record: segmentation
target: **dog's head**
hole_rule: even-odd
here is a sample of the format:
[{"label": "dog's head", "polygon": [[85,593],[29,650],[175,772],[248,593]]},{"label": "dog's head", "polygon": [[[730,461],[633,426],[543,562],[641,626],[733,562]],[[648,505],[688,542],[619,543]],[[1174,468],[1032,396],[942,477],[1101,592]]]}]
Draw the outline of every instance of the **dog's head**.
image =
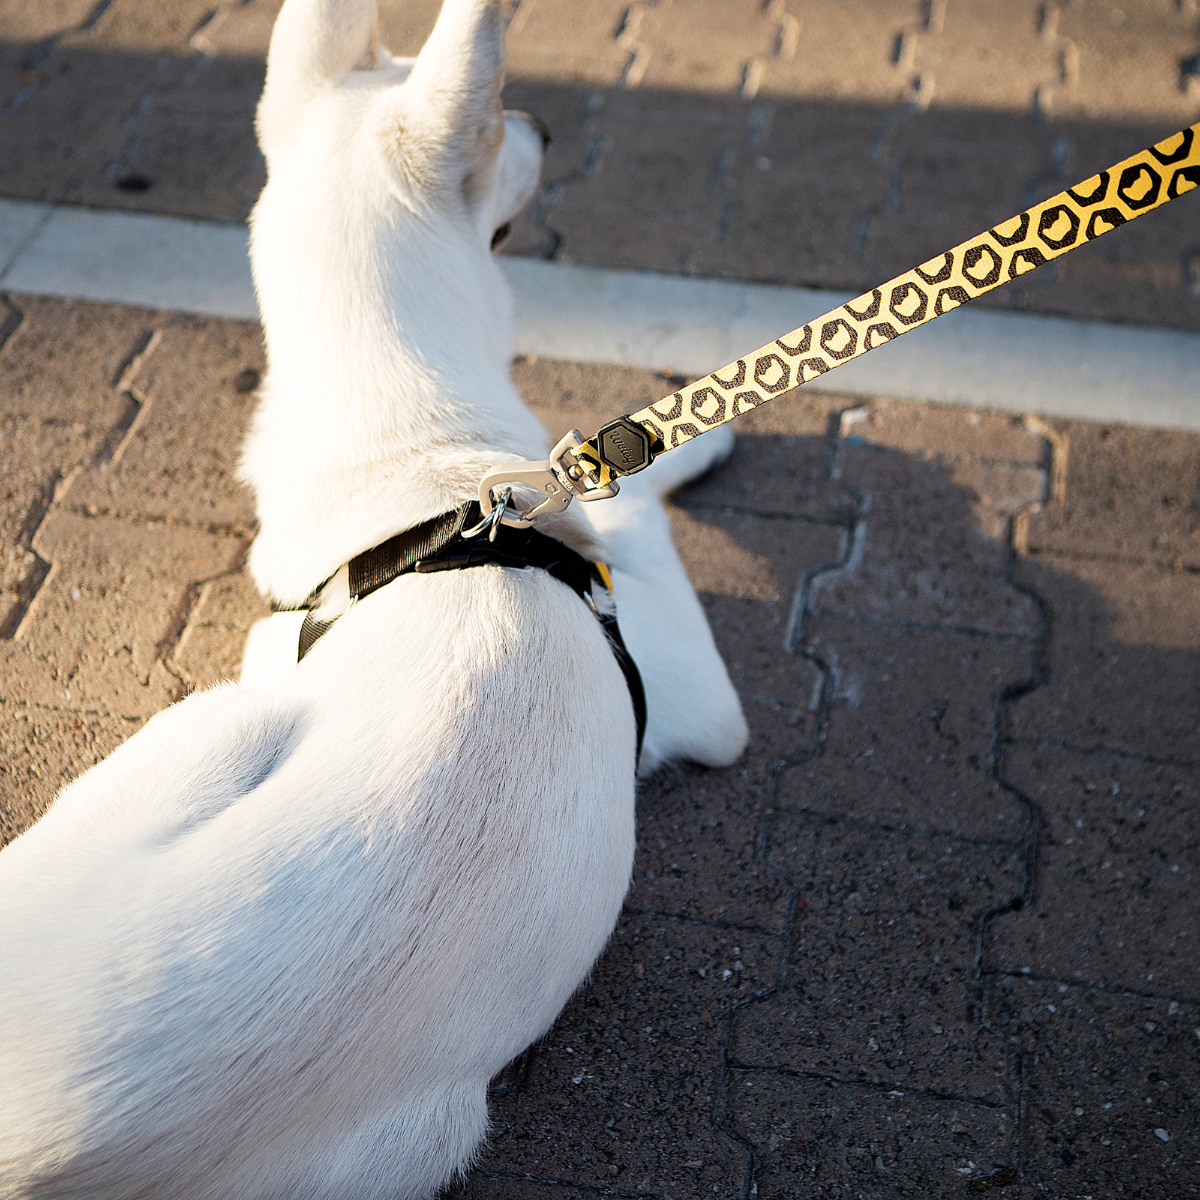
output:
[{"label": "dog's head", "polygon": [[436,25],[417,59],[395,59],[379,46],[376,0],[287,0],[277,21],[270,45],[266,85],[257,115],[258,137],[271,173],[298,155],[310,168],[323,171],[352,154],[352,175],[329,183],[354,186],[381,182],[400,206],[419,216],[451,216],[473,231],[483,248],[493,248],[497,232],[510,222],[535,189],[547,136],[543,124],[526,114],[502,111],[499,97],[504,75],[504,33],[499,0],[446,0]]},{"label": "dog's head", "polygon": [[[531,116],[503,112],[504,32],[499,0],[445,0],[435,28],[416,59],[395,59],[378,45],[376,0],[285,0],[271,39],[266,84],[258,112],[258,132],[269,176],[252,218],[251,254],[270,365],[243,457],[242,476],[256,488],[261,526],[251,565],[260,584],[281,597],[299,595],[351,553],[473,496],[480,476],[502,456],[531,459],[545,453],[545,432],[516,396],[509,377],[513,338],[512,296],[491,252],[495,239],[536,188],[544,149],[543,127]],[[300,546],[280,532],[304,527],[306,544],[321,530],[326,543]]]},{"label": "dog's head", "polygon": [[[434,29],[416,59],[395,59],[378,45],[376,0],[286,0],[271,39],[266,83],[257,118],[259,140],[267,160],[268,182],[253,219],[256,274],[269,333],[273,316],[281,310],[293,318],[297,293],[321,293],[337,307],[336,295],[366,296],[374,275],[395,309],[398,293],[443,292],[447,281],[458,294],[487,290],[486,258],[537,184],[546,138],[544,126],[532,116],[502,111],[500,94],[504,73],[504,32],[499,0],[446,0]],[[467,311],[461,303],[444,314],[447,321]],[[341,263],[325,257],[332,248],[343,257]]]}]

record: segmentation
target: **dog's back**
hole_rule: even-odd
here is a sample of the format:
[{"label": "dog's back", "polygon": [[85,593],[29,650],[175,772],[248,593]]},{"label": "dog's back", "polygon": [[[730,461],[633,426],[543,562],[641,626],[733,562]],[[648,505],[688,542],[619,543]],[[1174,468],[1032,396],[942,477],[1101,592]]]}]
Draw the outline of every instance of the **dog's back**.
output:
[{"label": "dog's back", "polygon": [[[479,569],[450,579],[416,576],[356,606],[357,631],[334,629],[312,650],[316,669],[273,695],[230,686],[197,696],[155,718],[144,731],[65,792],[47,818],[12,846],[0,882],[0,961],[23,964],[19,988],[6,987],[0,1025],[21,1035],[0,1042],[5,1090],[0,1106],[0,1193],[59,1197],[423,1195],[469,1158],[486,1129],[486,1081],[548,1026],[602,948],[620,908],[632,855],[632,719],[625,687],[595,621],[577,598],[545,574]],[[629,716],[591,729],[590,708]],[[29,883],[52,873],[69,863],[52,892]],[[579,705],[574,679],[588,679],[588,704]],[[562,712],[579,712],[580,728],[562,729]],[[547,727],[561,732],[553,749],[543,743]]]}]

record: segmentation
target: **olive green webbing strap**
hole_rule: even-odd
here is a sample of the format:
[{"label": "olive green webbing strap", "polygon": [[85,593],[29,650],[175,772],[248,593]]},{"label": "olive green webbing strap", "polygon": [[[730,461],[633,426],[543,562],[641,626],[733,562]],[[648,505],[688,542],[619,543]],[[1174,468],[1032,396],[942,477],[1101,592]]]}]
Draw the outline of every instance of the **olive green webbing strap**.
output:
[{"label": "olive green webbing strap", "polygon": [[599,487],[649,464],[637,445],[648,433],[651,453],[662,453],[953,309],[1200,186],[1200,125],[1196,124],[998,225],[641,410],[608,425],[574,451]]}]

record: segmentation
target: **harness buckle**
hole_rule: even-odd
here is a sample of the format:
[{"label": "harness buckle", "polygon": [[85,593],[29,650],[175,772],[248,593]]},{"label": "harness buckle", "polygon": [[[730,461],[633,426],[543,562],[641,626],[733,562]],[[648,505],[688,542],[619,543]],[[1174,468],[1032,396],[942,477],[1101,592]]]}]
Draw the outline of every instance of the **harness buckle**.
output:
[{"label": "harness buckle", "polygon": [[[508,526],[529,527],[539,515],[564,511],[573,499],[589,502],[614,496],[619,490],[616,481],[600,487],[593,470],[573,453],[583,442],[582,433],[573,429],[553,449],[548,460],[519,462],[502,464],[485,474],[479,485],[479,504],[485,520],[491,523],[493,510],[499,508],[502,515],[497,519]],[[544,495],[545,499],[523,511],[518,510],[509,496],[503,504],[494,499],[492,492],[517,483],[532,486]]]}]

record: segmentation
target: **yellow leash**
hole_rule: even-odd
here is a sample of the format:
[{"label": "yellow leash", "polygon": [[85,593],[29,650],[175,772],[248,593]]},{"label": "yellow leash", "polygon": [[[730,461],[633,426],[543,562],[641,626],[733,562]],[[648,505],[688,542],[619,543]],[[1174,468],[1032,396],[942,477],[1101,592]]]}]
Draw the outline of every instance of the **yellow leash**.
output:
[{"label": "yellow leash", "polygon": [[1200,123],[1196,124],[978,235],[645,408],[612,421],[586,441],[574,432],[558,444],[547,463],[507,464],[488,474],[480,485],[480,502],[485,514],[493,509],[491,490],[504,481],[536,485],[548,498],[522,513],[505,511],[504,523],[525,524],[543,512],[561,510],[574,498],[591,501],[613,494],[617,478],[648,467],[653,458],[927,322],[1200,186]]}]

